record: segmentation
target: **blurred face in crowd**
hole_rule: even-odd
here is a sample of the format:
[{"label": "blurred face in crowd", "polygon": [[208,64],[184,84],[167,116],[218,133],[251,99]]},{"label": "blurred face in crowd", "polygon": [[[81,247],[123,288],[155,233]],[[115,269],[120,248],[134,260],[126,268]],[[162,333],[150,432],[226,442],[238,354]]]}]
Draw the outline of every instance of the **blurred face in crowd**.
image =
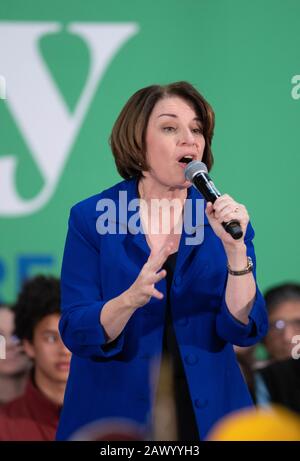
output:
[{"label": "blurred face in crowd", "polygon": [[265,345],[269,353],[273,359],[278,360],[287,359],[293,357],[291,352],[295,345],[292,341],[293,337],[300,334],[300,300],[291,300],[282,303],[275,307],[271,311],[269,315],[269,331],[265,339]]},{"label": "blurred face in crowd", "polygon": [[27,353],[35,362],[35,372],[36,374],[49,382],[56,383],[65,383],[68,377],[71,354],[68,349],[64,346],[59,334],[58,325],[60,317],[58,314],[50,314],[42,319],[35,328],[32,343],[24,339],[24,347]]},{"label": "blurred face in crowd", "polygon": [[0,360],[0,377],[12,377],[26,372],[31,367],[31,363],[28,357],[25,353],[23,347],[18,339],[13,335],[14,329],[14,314],[12,310],[3,306],[0,310],[0,335],[5,338],[6,351],[6,358]]},{"label": "blurred face in crowd", "polygon": [[143,173],[145,177],[151,178],[152,182],[162,186],[186,188],[191,184],[185,180],[184,171],[186,164],[179,161],[185,155],[191,156],[193,160],[202,160],[205,145],[205,141],[202,131],[202,126],[193,107],[181,98],[172,96],[159,100],[154,107],[149,119],[146,133],[147,159],[151,170]]}]

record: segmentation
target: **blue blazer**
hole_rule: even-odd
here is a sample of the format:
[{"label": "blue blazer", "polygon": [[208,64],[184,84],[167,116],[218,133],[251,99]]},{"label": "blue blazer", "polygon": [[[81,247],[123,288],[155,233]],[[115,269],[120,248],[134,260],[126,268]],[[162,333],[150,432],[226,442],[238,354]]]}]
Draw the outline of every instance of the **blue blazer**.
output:
[{"label": "blue blazer", "polygon": [[[133,234],[126,232],[128,220],[120,211],[119,192],[127,193],[128,200],[137,199],[137,179],[122,182],[99,194],[76,204],[71,210],[61,275],[62,291],[62,315],[60,323],[60,330],[63,341],[73,354],[57,436],[57,440],[65,440],[84,425],[107,418],[128,418],[142,425],[148,425],[156,385],[151,374],[153,360],[161,357],[166,297],[160,301],[152,297],[149,303],[135,312],[118,338],[109,345],[105,344],[105,333],[99,321],[101,309],[106,302],[122,293],[134,282],[150,253],[145,237],[142,233]],[[214,233],[205,215],[204,222],[204,241],[197,245],[186,245],[186,231],[182,233],[171,291],[172,312],[175,331],[189,387],[200,436],[202,440],[214,423],[227,413],[253,404],[236,360],[232,345],[249,346],[260,340],[267,332],[267,318],[264,300],[257,287],[255,302],[249,315],[249,323],[245,325],[233,317],[226,306],[225,291],[227,278],[226,257],[221,241]],[[96,230],[101,212],[96,210],[99,199],[112,199],[116,206],[117,218],[107,217],[107,224],[112,231],[117,224],[124,231],[100,235]],[[249,223],[245,239],[248,255],[252,257],[255,266],[255,256],[252,242],[254,231]],[[191,186],[188,190],[188,196],[194,203],[196,199],[202,198],[198,191]],[[166,279],[157,283],[157,288],[166,295]]]}]

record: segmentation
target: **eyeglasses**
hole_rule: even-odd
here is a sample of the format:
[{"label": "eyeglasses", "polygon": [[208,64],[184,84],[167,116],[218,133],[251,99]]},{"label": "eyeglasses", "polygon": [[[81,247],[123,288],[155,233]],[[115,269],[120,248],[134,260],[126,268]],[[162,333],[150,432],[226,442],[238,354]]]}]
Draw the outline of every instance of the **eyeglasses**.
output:
[{"label": "eyeglasses", "polygon": [[300,318],[295,319],[285,320],[279,319],[270,323],[269,328],[269,332],[274,332],[279,333],[289,326],[295,330],[299,330],[299,334],[300,332]]},{"label": "eyeglasses", "polygon": [[2,336],[6,341],[10,341],[11,343],[16,345],[20,344],[20,340],[17,336],[12,334],[13,335],[8,336],[4,334],[0,331],[0,336]]}]

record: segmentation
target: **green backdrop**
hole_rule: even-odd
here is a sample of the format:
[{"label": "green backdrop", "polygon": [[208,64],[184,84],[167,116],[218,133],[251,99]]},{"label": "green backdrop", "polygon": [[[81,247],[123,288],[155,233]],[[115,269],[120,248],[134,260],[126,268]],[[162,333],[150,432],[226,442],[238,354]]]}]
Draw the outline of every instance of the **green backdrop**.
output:
[{"label": "green backdrop", "polygon": [[[300,2],[295,0],[172,0],[137,1],[133,0],[58,0],[46,1],[0,0],[0,74],[6,78],[7,96],[0,102],[0,298],[12,301],[23,277],[40,272],[59,274],[69,211],[72,204],[119,181],[108,143],[108,139],[113,122],[128,97],[139,88],[154,83],[187,80],[196,85],[212,105],[216,114],[216,125],[213,146],[215,165],[211,174],[219,189],[247,206],[256,232],[255,242],[258,264],[258,278],[262,289],[287,280],[299,280],[299,223],[298,189],[299,185],[300,45],[299,30]],[[94,66],[97,59],[101,61],[81,114],[80,105]],[[119,40],[105,65],[105,53]],[[50,185],[46,199],[42,197],[48,181]],[[56,104],[62,113],[55,113]],[[44,91],[51,87],[53,93]],[[62,140],[68,132],[68,140]]]}]

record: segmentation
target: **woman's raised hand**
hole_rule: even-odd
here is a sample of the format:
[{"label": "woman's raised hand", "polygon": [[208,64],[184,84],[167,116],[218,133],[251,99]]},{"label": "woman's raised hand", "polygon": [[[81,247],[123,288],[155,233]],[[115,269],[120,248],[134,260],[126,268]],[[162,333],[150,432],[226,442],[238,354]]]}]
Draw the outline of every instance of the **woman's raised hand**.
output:
[{"label": "woman's raised hand", "polygon": [[161,269],[164,263],[172,252],[173,248],[173,243],[168,243],[161,248],[158,252],[151,251],[150,255],[147,261],[144,265],[138,277],[128,290],[128,294],[130,298],[130,303],[132,307],[140,308],[149,302],[152,296],[158,299],[163,299],[163,294],[155,288],[155,284],[164,278],[167,274],[166,270]]}]

